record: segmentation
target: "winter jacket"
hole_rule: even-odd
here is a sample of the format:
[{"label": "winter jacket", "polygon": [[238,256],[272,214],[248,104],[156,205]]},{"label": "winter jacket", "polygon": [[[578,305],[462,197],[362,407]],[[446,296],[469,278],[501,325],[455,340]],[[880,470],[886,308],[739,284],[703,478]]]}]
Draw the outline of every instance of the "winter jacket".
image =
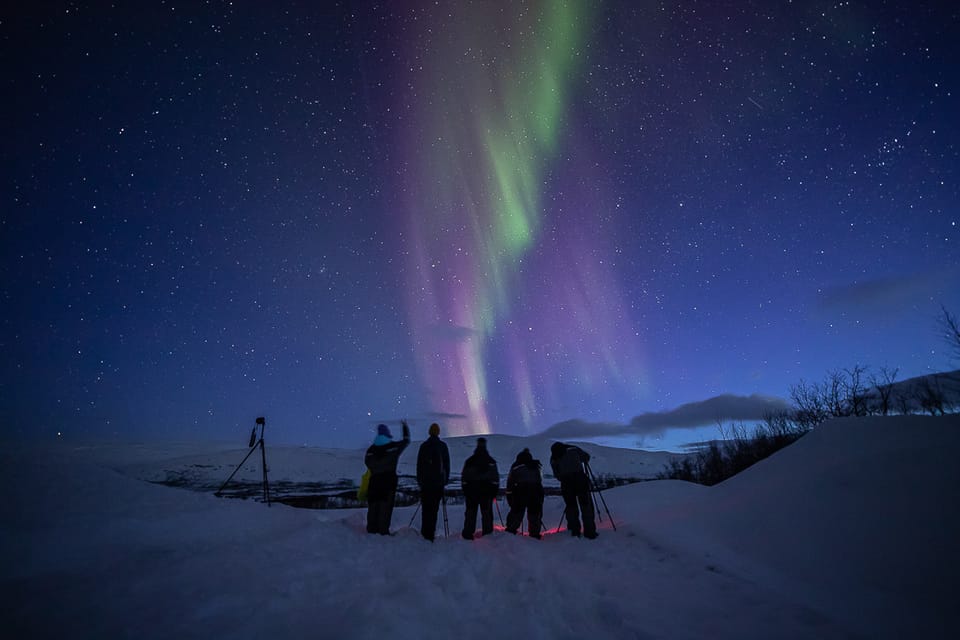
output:
[{"label": "winter jacket", "polygon": [[461,484],[465,495],[469,495],[494,499],[499,489],[499,473],[496,462],[490,455],[485,448],[478,447],[475,452],[465,461],[461,475]]},{"label": "winter jacket", "polygon": [[417,481],[422,491],[435,492],[440,492],[449,481],[450,467],[449,451],[446,443],[442,442],[438,436],[431,436],[422,443],[418,451],[417,468]]},{"label": "winter jacket", "polygon": [[508,474],[507,485],[507,491],[513,491],[538,487],[542,490],[541,462],[535,460],[528,463],[517,463],[512,466]]},{"label": "winter jacket", "polygon": [[528,449],[524,449],[517,457],[508,474],[506,487],[509,502],[511,498],[516,496],[521,497],[525,500],[536,498],[542,499],[544,494],[542,483],[542,465],[540,461],[533,458]]},{"label": "winter jacket", "polygon": [[558,442],[552,445],[550,463],[554,475],[561,483],[586,476],[583,465],[590,460],[590,455],[578,447]]},{"label": "winter jacket", "polygon": [[383,436],[379,436],[367,450],[365,456],[365,463],[371,472],[371,482],[379,476],[383,476],[396,478],[396,472],[399,456],[410,443],[410,432],[407,425],[403,423],[403,437],[401,441],[393,441]]}]

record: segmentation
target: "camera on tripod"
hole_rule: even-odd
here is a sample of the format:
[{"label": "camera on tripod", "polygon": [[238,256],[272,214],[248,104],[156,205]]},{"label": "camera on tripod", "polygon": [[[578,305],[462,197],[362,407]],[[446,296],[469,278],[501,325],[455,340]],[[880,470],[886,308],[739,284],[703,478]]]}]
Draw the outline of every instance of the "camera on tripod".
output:
[{"label": "camera on tripod", "polygon": [[[265,418],[261,416],[256,418],[254,427],[251,434],[248,446],[250,450],[248,453],[215,494],[219,497],[222,494],[223,490],[255,450],[258,446],[261,452],[262,468],[262,481],[264,500],[270,506],[269,486],[267,472],[268,471],[265,452],[264,434],[265,428]],[[258,426],[260,428],[259,439],[257,432]]]},{"label": "camera on tripod", "polygon": [[265,426],[265,417],[257,417],[255,423],[255,425],[251,433],[248,446],[249,448],[253,448],[257,443],[257,426],[261,427],[261,439],[263,434],[263,429]]}]

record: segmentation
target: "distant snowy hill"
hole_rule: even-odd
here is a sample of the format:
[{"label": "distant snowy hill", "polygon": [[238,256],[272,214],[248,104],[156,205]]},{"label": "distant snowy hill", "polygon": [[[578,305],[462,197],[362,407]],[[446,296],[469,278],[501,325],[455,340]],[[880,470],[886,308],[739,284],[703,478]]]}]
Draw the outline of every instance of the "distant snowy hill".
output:
[{"label": "distant snowy hill", "polygon": [[[364,509],[315,510],[229,499],[145,482],[140,476],[195,467],[198,477],[219,478],[246,449],[178,445],[2,447],[0,544],[6,552],[0,575],[5,634],[12,638],[210,638],[485,639],[490,637],[623,639],[850,639],[951,638],[960,636],[954,586],[960,571],[960,464],[960,415],[940,417],[905,416],[834,420],[728,481],[710,488],[678,481],[640,482],[603,491],[617,530],[604,511],[598,540],[575,539],[556,529],[563,503],[557,496],[546,498],[544,520],[549,531],[542,541],[498,531],[470,542],[459,538],[463,507],[448,507],[450,535],[430,544],[419,536],[414,506],[396,509],[391,538],[364,533]],[[267,448],[268,461],[278,480],[353,478],[361,468],[357,452]],[[647,469],[619,452],[596,450],[595,469]],[[504,467],[519,442],[498,439],[494,450]],[[450,442],[457,461],[470,451],[471,439]],[[404,454],[409,474],[413,451]]]},{"label": "distant snowy hill", "polygon": [[[302,504],[311,503],[310,497],[353,495],[365,468],[363,461],[365,449],[348,450],[307,447],[273,446],[266,444],[268,476],[272,497]],[[148,458],[115,467],[124,473],[144,480],[208,492],[217,490],[249,453],[249,449],[198,444],[187,447],[178,444],[167,447],[156,446]],[[592,457],[591,466],[600,484],[620,484],[654,478],[676,454],[620,449],[582,444]],[[497,462],[504,480],[518,452],[527,447],[543,463],[546,487],[559,487],[549,466],[549,447],[553,441],[540,437],[522,437],[503,435],[487,435],[488,449]],[[224,490],[225,495],[257,497],[262,495],[262,462],[260,452],[252,453]],[[450,450],[452,472],[450,489],[454,497],[459,489],[459,474],[464,461],[474,452],[477,436],[444,439]],[[417,450],[422,441],[413,441],[401,456],[398,468],[401,494],[409,493],[408,501],[415,501],[415,481]],[[104,445],[97,455],[105,459],[115,459],[124,457],[125,446]],[[352,506],[349,500],[337,506]]]},{"label": "distant snowy hill", "polygon": [[[894,410],[902,412],[907,411],[912,412],[925,413],[929,411],[928,407],[931,401],[941,400],[946,408],[960,407],[960,369],[948,372],[944,372],[911,378],[893,383],[891,390],[892,406]],[[869,395],[875,399],[879,396],[874,388]]]}]

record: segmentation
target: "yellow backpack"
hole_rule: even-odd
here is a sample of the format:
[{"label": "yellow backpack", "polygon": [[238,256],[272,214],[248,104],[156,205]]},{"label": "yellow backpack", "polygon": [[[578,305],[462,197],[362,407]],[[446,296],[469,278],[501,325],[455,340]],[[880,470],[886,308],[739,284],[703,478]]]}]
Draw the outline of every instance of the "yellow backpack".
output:
[{"label": "yellow backpack", "polygon": [[357,497],[358,501],[365,502],[367,498],[368,491],[371,472],[368,468],[364,473],[361,479],[359,487],[357,491]]}]

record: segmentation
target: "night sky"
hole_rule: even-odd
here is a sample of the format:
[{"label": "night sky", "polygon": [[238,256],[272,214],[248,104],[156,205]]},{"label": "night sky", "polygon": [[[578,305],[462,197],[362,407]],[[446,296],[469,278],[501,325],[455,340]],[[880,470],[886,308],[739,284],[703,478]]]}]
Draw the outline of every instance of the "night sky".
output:
[{"label": "night sky", "polygon": [[377,423],[409,418],[419,439],[436,420],[447,434],[534,433],[565,420],[625,424],[636,416],[726,394],[787,397],[791,385],[852,365],[899,367],[900,379],[955,367],[936,329],[941,304],[960,314],[960,58],[960,8],[948,2],[404,2],[8,2],[0,14],[3,97],[2,315],[0,433],[8,437],[245,440],[257,416],[266,415],[268,442],[365,447]]}]

